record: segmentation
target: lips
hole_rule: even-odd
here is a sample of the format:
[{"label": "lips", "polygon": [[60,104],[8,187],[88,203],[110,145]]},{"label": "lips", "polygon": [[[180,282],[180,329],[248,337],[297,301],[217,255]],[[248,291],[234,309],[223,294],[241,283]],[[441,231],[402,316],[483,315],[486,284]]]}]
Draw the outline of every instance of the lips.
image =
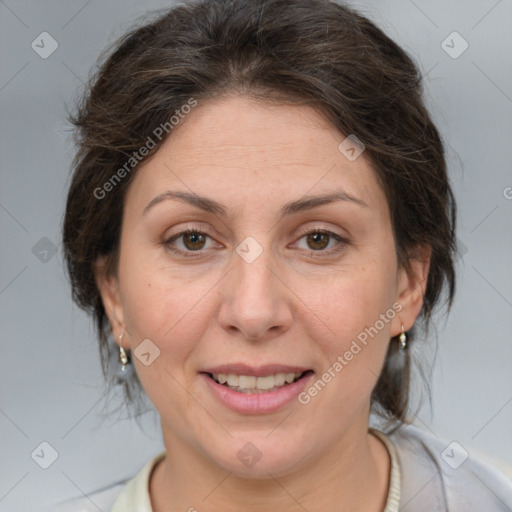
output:
[{"label": "lips", "polygon": [[[294,403],[299,395],[310,383],[315,375],[313,371],[297,367],[278,365],[269,365],[256,368],[241,364],[225,365],[213,368],[200,372],[199,374],[206,387],[216,400],[225,407],[240,414],[266,414],[275,412]],[[232,387],[229,382],[237,385]],[[288,371],[298,369],[298,372]],[[278,386],[284,379],[284,383]],[[287,382],[287,378],[292,382]]]},{"label": "lips", "polygon": [[268,412],[288,403],[290,398],[310,380],[314,372],[306,367],[275,364],[269,364],[256,367],[250,366],[243,363],[232,363],[209,368],[199,373],[205,378],[209,388],[229,407],[240,412]]}]

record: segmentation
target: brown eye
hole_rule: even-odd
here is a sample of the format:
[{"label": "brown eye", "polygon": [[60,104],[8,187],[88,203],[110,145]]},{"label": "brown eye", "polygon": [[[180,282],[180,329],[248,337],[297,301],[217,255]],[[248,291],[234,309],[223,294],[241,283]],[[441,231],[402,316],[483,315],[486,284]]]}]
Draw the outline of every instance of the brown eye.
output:
[{"label": "brown eye", "polygon": [[178,233],[163,242],[163,245],[170,251],[185,257],[197,257],[205,254],[206,250],[204,252],[203,249],[207,249],[208,241],[211,237],[205,233],[197,230],[187,230]]},{"label": "brown eye", "polygon": [[310,255],[319,256],[327,256],[336,254],[346,248],[350,243],[348,240],[333,232],[321,229],[315,229],[304,233],[299,240],[303,246],[302,249],[310,252]]},{"label": "brown eye", "polygon": [[197,232],[187,232],[182,234],[183,238],[183,243],[187,249],[189,249],[193,251],[202,249],[205,246],[206,238],[204,234]]},{"label": "brown eye", "polygon": [[329,238],[330,238],[329,234],[321,232],[314,232],[307,235],[307,241],[310,248],[314,250],[322,250],[326,248],[329,243]]}]

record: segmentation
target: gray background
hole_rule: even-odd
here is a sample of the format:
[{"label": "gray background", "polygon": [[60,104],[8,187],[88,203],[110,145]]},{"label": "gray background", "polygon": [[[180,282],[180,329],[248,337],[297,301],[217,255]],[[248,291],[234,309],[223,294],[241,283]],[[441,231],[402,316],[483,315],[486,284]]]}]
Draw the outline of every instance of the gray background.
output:
[{"label": "gray background", "polygon": [[[73,150],[64,106],[72,104],[102,49],[120,35],[145,11],[172,5],[170,1],[55,1],[0,0],[0,147],[1,163],[0,220],[1,236],[0,304],[2,332],[0,365],[0,511],[37,510],[40,506],[89,492],[135,474],[147,460],[163,448],[157,417],[153,412],[143,417],[144,432],[132,420],[101,420],[100,411],[122,399],[116,392],[105,396],[94,331],[87,317],[71,303],[60,248],[60,230]],[[510,63],[512,5],[510,1],[374,1],[348,2],[372,19],[415,57],[426,75],[427,100],[447,144],[449,168],[459,207],[458,235],[463,256],[458,262],[459,292],[451,315],[437,318],[439,349],[432,377],[432,409],[424,405],[415,421],[448,442],[456,440],[472,455],[483,453],[512,465],[512,342],[512,271],[512,200],[511,145],[512,127],[512,75]],[[30,454],[45,440],[58,452],[58,459],[46,470],[36,464]],[[467,50],[456,59],[447,54],[440,44],[455,30],[470,44]],[[46,59],[41,58],[30,45],[45,30],[58,42],[58,49]],[[460,41],[454,40],[454,50],[461,48]]]}]

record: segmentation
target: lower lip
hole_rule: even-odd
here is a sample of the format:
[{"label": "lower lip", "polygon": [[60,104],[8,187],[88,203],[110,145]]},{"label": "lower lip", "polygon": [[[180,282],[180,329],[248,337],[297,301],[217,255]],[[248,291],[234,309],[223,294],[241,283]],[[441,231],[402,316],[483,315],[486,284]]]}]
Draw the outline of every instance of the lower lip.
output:
[{"label": "lower lip", "polygon": [[255,393],[251,394],[234,391],[227,387],[218,383],[207,374],[203,373],[201,376],[215,396],[228,408],[236,412],[244,414],[261,414],[274,412],[282,408],[294,400],[302,392],[314,375],[312,372],[305,375],[297,381],[291,384],[286,385],[275,391],[262,393]]}]

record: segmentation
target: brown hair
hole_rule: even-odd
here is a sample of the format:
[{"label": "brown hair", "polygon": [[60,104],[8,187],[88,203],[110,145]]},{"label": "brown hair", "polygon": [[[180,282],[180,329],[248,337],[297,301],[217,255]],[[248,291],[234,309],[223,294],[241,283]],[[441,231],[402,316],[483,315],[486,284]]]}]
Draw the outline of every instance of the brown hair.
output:
[{"label": "brown hair", "polygon": [[[160,140],[155,135],[156,128],[169,125],[169,118],[193,99],[200,102],[230,94],[241,94],[261,101],[302,102],[319,109],[342,134],[354,134],[366,145],[366,154],[389,203],[398,261],[409,273],[415,247],[424,243],[432,248],[429,273],[420,319],[427,333],[433,311],[446,286],[449,311],[455,291],[455,271],[454,267],[456,206],[447,175],[443,143],[424,104],[419,69],[409,56],[369,20],[347,6],[324,0],[204,0],[178,5],[125,35],[103,60],[96,74],[92,77],[76,113],[71,119],[76,128],[77,151],[63,225],[64,251],[75,303],[93,315],[99,337],[104,375],[109,378],[109,360],[119,347],[109,341],[110,327],[95,280],[94,265],[100,256],[108,256],[109,272],[116,273],[124,197],[135,171],[140,149],[151,139],[155,144],[145,158],[157,151],[167,136],[173,136],[170,128]],[[411,351],[400,352],[392,341],[382,373],[372,395],[372,408],[391,421],[403,422],[408,409]],[[123,383],[129,401],[140,384],[135,373]],[[409,344],[417,337],[414,327],[408,334]]]}]

